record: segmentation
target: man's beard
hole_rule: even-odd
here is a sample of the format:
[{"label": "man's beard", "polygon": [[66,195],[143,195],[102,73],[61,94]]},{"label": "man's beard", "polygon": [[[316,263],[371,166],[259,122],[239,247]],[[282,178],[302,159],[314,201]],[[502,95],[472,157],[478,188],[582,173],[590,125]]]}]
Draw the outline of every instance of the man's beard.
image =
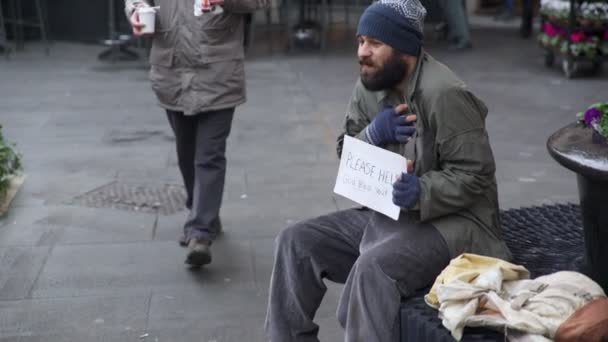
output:
[{"label": "man's beard", "polygon": [[[377,91],[389,89],[396,87],[403,80],[406,75],[407,67],[406,63],[399,58],[398,54],[393,53],[387,60],[382,67],[378,67],[375,73],[370,73],[366,74],[361,70],[360,74],[362,83],[366,89],[373,91]],[[375,67],[370,60],[364,59],[359,61],[361,66],[365,65]]]}]

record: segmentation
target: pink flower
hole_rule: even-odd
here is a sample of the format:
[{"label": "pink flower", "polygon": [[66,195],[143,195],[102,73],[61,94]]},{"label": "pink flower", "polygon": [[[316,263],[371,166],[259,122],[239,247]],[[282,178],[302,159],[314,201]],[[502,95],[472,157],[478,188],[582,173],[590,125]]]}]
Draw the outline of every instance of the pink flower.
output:
[{"label": "pink flower", "polygon": [[559,28],[550,23],[545,23],[543,29],[544,32],[550,37],[554,37],[558,35],[559,35]]},{"label": "pink flower", "polygon": [[577,43],[583,42],[587,40],[587,37],[584,32],[576,32],[571,34],[571,38],[572,42]]}]

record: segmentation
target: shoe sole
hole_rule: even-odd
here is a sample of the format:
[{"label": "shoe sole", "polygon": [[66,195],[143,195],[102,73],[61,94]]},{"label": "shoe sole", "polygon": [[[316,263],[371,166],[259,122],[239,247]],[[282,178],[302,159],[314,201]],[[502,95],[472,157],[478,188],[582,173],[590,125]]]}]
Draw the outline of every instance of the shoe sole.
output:
[{"label": "shoe sole", "polygon": [[[187,247],[189,243],[189,242],[183,234],[179,239],[178,242],[181,247]],[[217,234],[217,236],[223,235],[223,229],[221,229]]]},{"label": "shoe sole", "polygon": [[193,266],[198,267],[206,265],[210,263],[211,263],[212,259],[211,255],[207,253],[194,251],[188,254],[185,263],[190,265]]},{"label": "shoe sole", "polygon": [[186,236],[181,236],[179,239],[179,245],[182,247],[187,247],[189,242],[185,237]]}]

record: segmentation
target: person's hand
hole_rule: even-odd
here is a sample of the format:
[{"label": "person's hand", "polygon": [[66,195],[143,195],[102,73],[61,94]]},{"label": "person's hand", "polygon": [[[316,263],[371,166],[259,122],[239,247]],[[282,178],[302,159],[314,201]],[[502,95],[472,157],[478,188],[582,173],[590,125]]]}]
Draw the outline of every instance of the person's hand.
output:
[{"label": "person's hand", "polygon": [[139,37],[147,35],[151,35],[151,33],[143,33],[142,31],[145,26],[144,24],[140,22],[139,15],[137,9],[141,7],[149,7],[149,5],[145,3],[137,3],[133,12],[130,17],[130,23],[132,27],[133,33],[135,36]]},{"label": "person's hand", "polygon": [[408,104],[401,104],[393,108],[389,107],[380,112],[368,126],[367,129],[367,135],[371,143],[376,146],[381,146],[390,143],[398,142],[399,143],[407,143],[416,130],[413,124],[417,120],[417,115],[401,115],[408,110]]},{"label": "person's hand", "polygon": [[418,203],[420,195],[421,189],[419,178],[413,173],[413,165],[408,161],[408,173],[402,173],[401,177],[393,184],[393,203],[398,206],[405,209],[411,209]]}]

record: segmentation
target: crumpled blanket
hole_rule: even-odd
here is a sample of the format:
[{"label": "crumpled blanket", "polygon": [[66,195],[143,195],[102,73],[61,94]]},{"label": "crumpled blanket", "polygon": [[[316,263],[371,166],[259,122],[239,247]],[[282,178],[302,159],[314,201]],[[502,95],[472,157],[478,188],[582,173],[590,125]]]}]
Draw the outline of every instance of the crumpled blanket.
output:
[{"label": "crumpled blanket", "polygon": [[576,310],[595,299],[606,296],[601,287],[585,275],[575,272],[564,271],[528,280],[529,273],[524,267],[511,264],[502,260],[470,254],[463,254],[453,260],[437,279],[431,291],[425,298],[427,304],[439,310],[439,315],[444,326],[451,331],[453,337],[458,341],[462,338],[464,327],[486,327],[505,332],[511,341],[546,341],[553,338],[560,325]]}]

